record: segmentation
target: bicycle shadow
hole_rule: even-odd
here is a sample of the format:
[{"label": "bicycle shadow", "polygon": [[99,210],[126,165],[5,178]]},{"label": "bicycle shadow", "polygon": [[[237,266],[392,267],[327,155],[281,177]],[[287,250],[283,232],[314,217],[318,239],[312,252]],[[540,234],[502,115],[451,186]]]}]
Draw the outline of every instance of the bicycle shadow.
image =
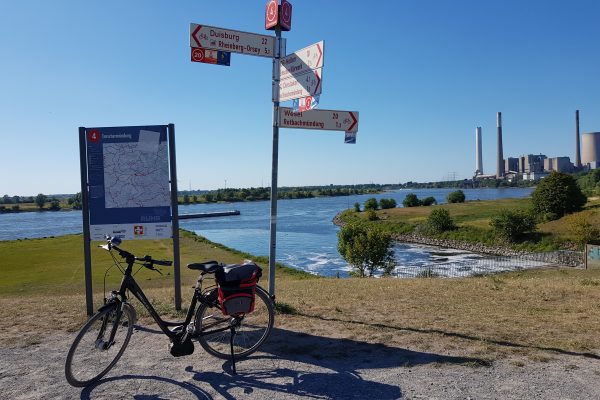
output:
[{"label": "bicycle shadow", "polygon": [[[173,379],[151,375],[128,375],[130,374],[114,377],[104,378],[93,384],[84,388],[80,395],[80,399],[85,400],[91,400],[94,390],[103,385],[114,383],[121,381],[130,381],[135,380],[150,381],[154,384],[160,383],[173,385],[190,393],[198,399],[201,400],[212,400],[213,397],[197,386],[187,382],[180,382]],[[162,395],[138,394],[132,397],[133,399],[140,400],[163,400]],[[119,392],[111,393],[107,396],[110,398],[119,398],[125,395],[127,393],[116,390]],[[131,382],[127,382],[127,385],[130,386]]]},{"label": "bicycle shadow", "polygon": [[[207,383],[227,400],[235,398],[231,391],[242,388],[245,394],[249,394],[256,390],[278,392],[302,397],[323,398],[364,398],[366,392],[370,397],[383,400],[402,398],[402,391],[398,384],[387,384],[366,379],[357,371],[401,367],[409,367],[431,363],[450,364],[488,365],[486,361],[475,358],[445,356],[431,353],[416,352],[404,349],[346,339],[322,337],[278,328],[274,328],[268,340],[261,348],[260,352],[267,355],[250,357],[248,361],[258,359],[260,363],[267,362],[274,367],[257,368],[244,367],[245,360],[237,363],[237,375],[231,375],[231,361],[226,361],[223,365],[224,373],[194,371],[190,365],[185,370],[194,373],[193,379]],[[277,366],[287,360],[284,367]],[[289,365],[289,361],[294,362],[293,367]]]}]

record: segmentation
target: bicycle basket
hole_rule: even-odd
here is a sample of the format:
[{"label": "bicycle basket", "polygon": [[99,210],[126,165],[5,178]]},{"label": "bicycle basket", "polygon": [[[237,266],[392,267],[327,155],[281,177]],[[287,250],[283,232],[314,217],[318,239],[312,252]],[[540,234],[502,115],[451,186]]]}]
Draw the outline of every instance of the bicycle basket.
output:
[{"label": "bicycle basket", "polygon": [[218,288],[218,296],[222,311],[224,315],[238,315],[253,312],[255,303],[255,292],[258,281],[262,274],[262,270],[258,265],[253,262],[246,262],[242,264],[237,264],[227,265],[216,271],[215,276]]}]

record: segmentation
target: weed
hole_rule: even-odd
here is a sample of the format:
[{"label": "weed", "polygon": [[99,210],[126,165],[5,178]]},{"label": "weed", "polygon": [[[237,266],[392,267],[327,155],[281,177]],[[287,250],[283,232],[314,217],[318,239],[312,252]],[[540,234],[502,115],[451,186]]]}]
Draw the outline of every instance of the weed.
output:
[{"label": "weed", "polygon": [[275,311],[280,314],[297,314],[297,310],[292,306],[286,303],[280,302],[276,302],[275,305]]}]

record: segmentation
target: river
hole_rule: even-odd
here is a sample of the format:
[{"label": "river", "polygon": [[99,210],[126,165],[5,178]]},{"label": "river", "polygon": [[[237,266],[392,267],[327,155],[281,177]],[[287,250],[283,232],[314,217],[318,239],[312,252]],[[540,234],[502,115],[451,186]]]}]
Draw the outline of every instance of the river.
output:
[{"label": "river", "polygon": [[[277,261],[313,273],[328,276],[347,276],[349,268],[337,251],[337,228],[332,222],[333,217],[342,210],[353,207],[354,202],[359,202],[362,206],[367,198],[394,198],[400,206],[407,193],[414,193],[421,199],[432,195],[441,204],[452,189],[404,189],[372,195],[358,195],[339,197],[326,197],[307,199],[284,200],[278,201],[277,240]],[[268,255],[269,239],[270,203],[266,201],[241,203],[180,205],[179,214],[230,210],[235,209],[241,211],[239,216],[181,220],[180,226],[205,237],[212,241],[256,255]],[[0,215],[0,240],[47,237],[81,232],[81,211],[63,212],[29,212]],[[434,262],[438,267],[460,264],[462,269],[478,273],[486,268],[485,258],[469,253],[416,245],[400,244],[395,247],[396,261],[402,267],[395,272],[398,276],[414,274],[406,271],[417,271]],[[533,188],[503,188],[499,189],[464,189],[467,200],[483,200],[503,198],[526,197],[532,193]]]}]

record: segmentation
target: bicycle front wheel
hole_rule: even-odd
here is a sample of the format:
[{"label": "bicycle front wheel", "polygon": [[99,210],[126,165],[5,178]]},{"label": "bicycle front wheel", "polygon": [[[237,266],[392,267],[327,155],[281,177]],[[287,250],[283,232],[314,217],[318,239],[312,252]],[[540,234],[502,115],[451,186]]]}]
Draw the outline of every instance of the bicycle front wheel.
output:
[{"label": "bicycle front wheel", "polygon": [[274,310],[272,300],[264,289],[256,287],[255,308],[253,312],[237,318],[223,315],[220,309],[201,304],[196,314],[195,324],[196,330],[199,334],[198,340],[201,346],[210,354],[218,358],[227,359],[231,358],[231,349],[230,345],[231,329],[226,329],[220,332],[206,333],[216,329],[235,326],[234,353],[236,358],[243,358],[256,351],[268,337],[272,329],[274,321]]},{"label": "bicycle front wheel", "polygon": [[[74,341],[68,353],[65,366],[66,379],[72,386],[83,387],[95,382],[102,378],[118,361],[127,346],[133,331],[134,315],[132,307],[127,304],[123,305],[122,312],[118,312],[120,306],[116,305],[98,312],[84,325]],[[114,330],[114,336],[111,341],[111,335]]]}]

